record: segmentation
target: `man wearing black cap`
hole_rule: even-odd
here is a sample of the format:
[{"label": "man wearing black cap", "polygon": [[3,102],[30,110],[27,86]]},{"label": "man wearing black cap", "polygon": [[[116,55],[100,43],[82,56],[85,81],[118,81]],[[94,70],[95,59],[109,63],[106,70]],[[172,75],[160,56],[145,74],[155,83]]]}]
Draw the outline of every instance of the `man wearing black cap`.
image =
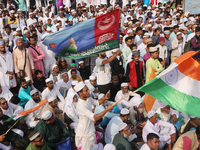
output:
[{"label": "man wearing black cap", "polygon": [[27,150],[51,150],[47,145],[45,141],[44,142],[44,137],[37,131],[32,131],[29,136],[28,136],[31,143],[30,143],[26,149]]}]

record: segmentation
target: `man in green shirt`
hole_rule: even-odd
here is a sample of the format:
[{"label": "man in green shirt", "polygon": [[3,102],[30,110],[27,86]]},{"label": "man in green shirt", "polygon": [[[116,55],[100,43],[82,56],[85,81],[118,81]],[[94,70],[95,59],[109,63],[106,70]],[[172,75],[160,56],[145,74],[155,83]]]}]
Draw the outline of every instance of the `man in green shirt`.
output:
[{"label": "man in green shirt", "polygon": [[150,75],[152,71],[152,67],[154,69],[155,73],[155,75],[158,75],[163,69],[163,68],[160,62],[157,58],[159,54],[159,51],[157,47],[150,47],[149,49],[151,57],[147,60],[146,65],[146,83],[149,81]]},{"label": "man in green shirt", "polygon": [[128,59],[128,57],[131,53],[130,45],[132,44],[132,40],[131,37],[126,37],[125,42],[126,42],[126,46],[122,49],[123,57],[124,58],[123,61],[123,66],[125,70],[125,65]]},{"label": "man in green shirt", "polygon": [[44,137],[37,131],[32,131],[29,136],[29,138],[31,142],[26,149],[27,150],[51,150],[47,145],[45,141],[44,142]]},{"label": "man in green shirt", "polygon": [[52,149],[56,149],[56,144],[64,140],[70,136],[71,134],[63,123],[48,110],[42,114],[42,120],[36,125],[35,130],[37,130],[44,138],[44,139],[49,147]]},{"label": "man in green shirt", "polygon": [[113,140],[113,143],[112,143],[117,149],[124,150],[137,150],[137,147],[134,145],[137,143],[132,142],[130,142],[134,139],[129,127],[126,123],[120,123],[118,126],[119,133],[116,134]]}]

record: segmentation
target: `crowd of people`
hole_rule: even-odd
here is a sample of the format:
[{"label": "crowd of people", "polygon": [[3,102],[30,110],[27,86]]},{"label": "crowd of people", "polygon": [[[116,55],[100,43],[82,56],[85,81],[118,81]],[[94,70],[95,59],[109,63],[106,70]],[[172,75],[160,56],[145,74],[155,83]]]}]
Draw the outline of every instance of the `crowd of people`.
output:
[{"label": "crowd of people", "polygon": [[[106,0],[94,1],[80,1],[60,0],[54,1],[22,0],[8,1],[0,2],[0,126],[0,149],[5,150],[53,150],[61,148],[63,144],[69,146],[64,149],[93,150],[156,150],[160,149],[167,150],[194,150],[199,149],[200,131],[200,118],[183,113],[156,99],[153,108],[147,112],[143,102],[145,93],[141,92],[132,93],[150,80],[150,76],[153,70],[157,76],[180,56],[189,51],[200,51],[200,15],[192,15],[188,12],[183,12],[183,8],[174,1],[163,2],[158,0],[158,4],[149,4],[148,6],[139,0],[125,1]],[[42,42],[45,37],[86,20],[103,15],[118,8],[120,12],[120,25],[119,48],[81,59],[71,59],[59,57]],[[19,120],[19,113],[36,107],[46,98],[46,103],[36,110]],[[199,62],[200,58],[198,54],[192,58]],[[12,115],[17,117],[9,119]]]}]

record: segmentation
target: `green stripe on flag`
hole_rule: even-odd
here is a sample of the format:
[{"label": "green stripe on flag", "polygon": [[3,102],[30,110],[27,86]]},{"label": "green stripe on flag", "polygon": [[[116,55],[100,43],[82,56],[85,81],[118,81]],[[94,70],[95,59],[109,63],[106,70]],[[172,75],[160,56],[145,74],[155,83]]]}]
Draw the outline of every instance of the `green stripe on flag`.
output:
[{"label": "green stripe on flag", "polygon": [[173,88],[160,79],[154,78],[138,89],[138,90],[146,93],[160,101],[161,101],[169,105],[175,109],[177,110],[193,116],[199,117],[200,119],[200,98],[195,97],[181,92]]},{"label": "green stripe on flag", "polygon": [[59,57],[64,57],[74,59],[89,57],[93,55],[94,55],[107,51],[117,48],[119,48],[119,39],[115,40],[111,40],[104,42],[103,43],[98,45],[85,50],[80,52],[74,52],[76,53],[71,52],[66,48],[65,48],[58,54],[56,55]]},{"label": "green stripe on flag", "polygon": [[[4,121],[4,122],[8,122],[14,119],[16,116],[13,116],[11,117]],[[29,115],[25,115],[20,117],[16,120],[22,120],[28,116]]]}]

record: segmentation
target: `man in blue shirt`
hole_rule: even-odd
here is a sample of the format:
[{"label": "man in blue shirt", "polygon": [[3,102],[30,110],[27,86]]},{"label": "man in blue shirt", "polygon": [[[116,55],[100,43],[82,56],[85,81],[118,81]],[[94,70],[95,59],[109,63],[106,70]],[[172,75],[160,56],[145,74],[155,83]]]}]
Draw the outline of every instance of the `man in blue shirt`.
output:
[{"label": "man in blue shirt", "polygon": [[21,79],[20,82],[20,86],[21,86],[18,96],[20,99],[19,105],[22,107],[24,107],[24,106],[27,102],[28,101],[31,99],[30,92],[30,88],[27,84],[25,79]]}]

